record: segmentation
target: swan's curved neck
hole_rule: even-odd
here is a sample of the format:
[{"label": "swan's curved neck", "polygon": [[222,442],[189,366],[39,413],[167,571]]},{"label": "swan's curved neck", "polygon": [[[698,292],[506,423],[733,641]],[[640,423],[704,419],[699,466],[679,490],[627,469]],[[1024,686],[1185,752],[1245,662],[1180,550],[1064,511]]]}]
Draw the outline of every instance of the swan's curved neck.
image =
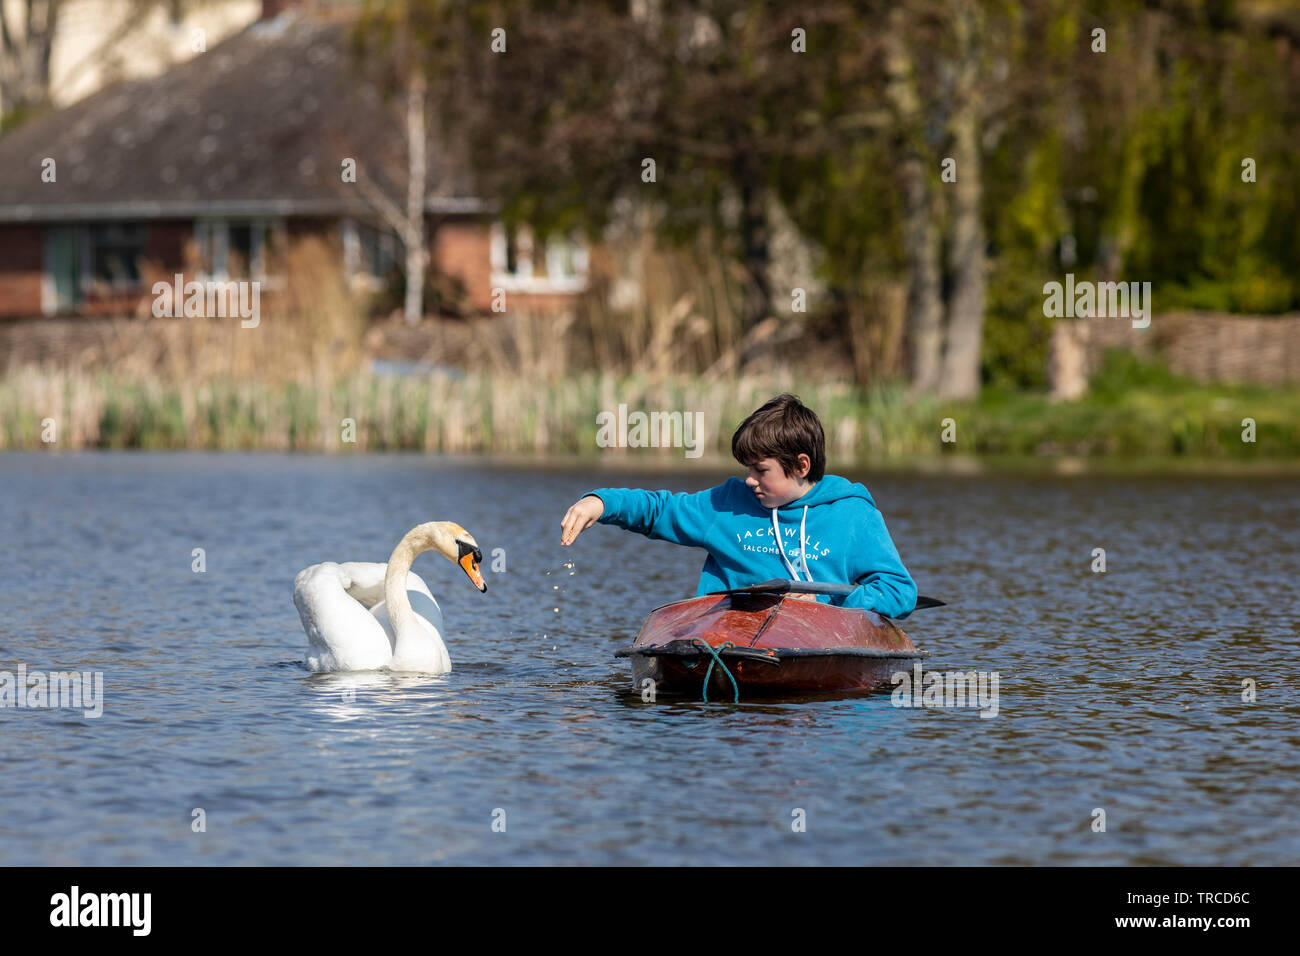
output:
[{"label": "swan's curved neck", "polygon": [[417,526],[405,535],[395,548],[388,560],[385,575],[385,597],[388,615],[395,637],[394,657],[399,658],[413,650],[413,645],[423,637],[406,590],[407,575],[414,560],[419,554],[436,546],[437,524],[431,522]]}]

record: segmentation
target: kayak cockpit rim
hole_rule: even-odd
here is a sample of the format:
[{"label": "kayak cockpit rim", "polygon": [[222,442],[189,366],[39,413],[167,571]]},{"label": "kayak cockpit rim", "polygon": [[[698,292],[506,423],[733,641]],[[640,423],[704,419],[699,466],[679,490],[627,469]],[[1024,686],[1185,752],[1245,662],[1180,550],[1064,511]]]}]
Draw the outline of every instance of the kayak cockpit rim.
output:
[{"label": "kayak cockpit rim", "polygon": [[[848,646],[821,648],[791,648],[715,647],[714,651],[719,655],[758,659],[778,660],[794,658],[839,656],[884,659],[916,659],[930,656],[930,652],[919,650],[889,650]],[[677,657],[708,656],[708,652],[686,641],[674,641],[667,644],[634,646],[618,649],[614,655],[617,659],[639,655],[649,657]]]}]

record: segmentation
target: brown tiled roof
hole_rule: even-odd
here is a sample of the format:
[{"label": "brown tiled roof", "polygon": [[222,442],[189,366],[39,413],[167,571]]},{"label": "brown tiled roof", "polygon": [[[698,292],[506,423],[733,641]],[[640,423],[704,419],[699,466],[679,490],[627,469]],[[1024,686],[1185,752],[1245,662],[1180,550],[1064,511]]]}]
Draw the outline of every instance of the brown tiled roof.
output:
[{"label": "brown tiled roof", "polygon": [[[28,122],[0,139],[0,221],[145,218],[210,214],[326,214],[369,209],[356,185],[341,183],[342,158],[355,157],[361,172],[404,208],[406,151],[402,97],[386,100],[359,76],[349,47],[346,24],[316,22],[287,15],[255,24],[204,53],[154,78],[117,83],[71,106]],[[484,205],[475,198],[468,168],[430,122],[428,204],[431,210],[475,212]],[[43,158],[56,160],[57,182],[41,182]]]}]

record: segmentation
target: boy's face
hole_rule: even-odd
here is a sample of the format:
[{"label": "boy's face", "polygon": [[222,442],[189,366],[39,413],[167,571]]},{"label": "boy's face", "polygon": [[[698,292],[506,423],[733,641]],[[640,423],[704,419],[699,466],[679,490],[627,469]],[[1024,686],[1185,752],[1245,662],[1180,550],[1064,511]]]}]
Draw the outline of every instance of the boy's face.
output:
[{"label": "boy's face", "polygon": [[754,490],[760,504],[766,508],[775,508],[788,504],[801,496],[813,486],[806,477],[810,468],[810,463],[807,455],[802,454],[798,456],[799,467],[793,475],[787,475],[779,461],[773,458],[766,458],[749,465],[745,484]]}]

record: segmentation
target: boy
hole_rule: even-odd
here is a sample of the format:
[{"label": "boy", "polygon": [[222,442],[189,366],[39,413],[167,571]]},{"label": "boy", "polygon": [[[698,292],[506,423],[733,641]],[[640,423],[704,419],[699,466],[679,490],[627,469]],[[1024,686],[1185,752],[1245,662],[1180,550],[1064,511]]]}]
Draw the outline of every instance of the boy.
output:
[{"label": "boy", "polygon": [[863,485],[825,473],[825,437],[819,418],[795,397],[786,393],[767,402],[743,422],[732,438],[733,456],[749,470],[745,481],[732,477],[720,486],[694,494],[628,489],[596,489],[577,501],[562,518],[562,545],[568,545],[596,522],[616,525],[655,538],[705,549],[709,555],[701,574],[697,594],[746,586],[773,578],[859,584],[849,595],[797,595],[803,599],[828,601],[839,606],[870,609],[890,618],[906,618],[915,608],[917,588],[901,561],[873,499]]}]

